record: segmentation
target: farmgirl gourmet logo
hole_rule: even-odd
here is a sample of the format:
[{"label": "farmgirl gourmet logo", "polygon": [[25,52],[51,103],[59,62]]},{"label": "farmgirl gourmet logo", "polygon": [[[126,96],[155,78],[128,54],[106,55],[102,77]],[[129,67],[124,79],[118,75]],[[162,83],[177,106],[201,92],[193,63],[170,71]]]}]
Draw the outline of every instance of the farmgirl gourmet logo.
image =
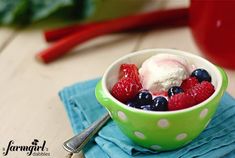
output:
[{"label": "farmgirl gourmet logo", "polygon": [[34,139],[32,143],[29,145],[20,145],[16,144],[14,140],[10,140],[7,146],[8,147],[3,147],[3,156],[7,156],[8,155],[12,152],[24,152],[28,155],[26,156],[50,156],[50,152],[49,154],[48,149],[46,146],[46,142],[45,140],[41,142],[38,141],[40,140]]}]

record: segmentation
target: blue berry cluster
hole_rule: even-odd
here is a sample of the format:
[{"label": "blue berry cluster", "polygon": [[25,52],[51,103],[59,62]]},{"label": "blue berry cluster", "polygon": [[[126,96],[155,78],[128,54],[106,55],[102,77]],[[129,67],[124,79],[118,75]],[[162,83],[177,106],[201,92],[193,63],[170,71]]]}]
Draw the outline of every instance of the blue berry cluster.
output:
[{"label": "blue berry cluster", "polygon": [[194,70],[191,75],[191,77],[196,77],[197,78],[199,82],[206,81],[211,82],[211,78],[210,74],[204,69],[201,68]]},{"label": "blue berry cluster", "polygon": [[[141,90],[132,101],[127,102],[127,106],[139,109],[150,111],[167,111],[168,109],[168,102],[166,98],[162,96],[158,96],[153,99],[153,97],[151,93],[147,90]],[[199,82],[206,81],[211,82],[211,77],[208,72],[204,69],[200,69],[197,69],[192,72],[191,77],[196,77]],[[184,92],[182,88],[179,86],[172,86],[168,91],[168,96],[169,98],[179,93],[183,93]]]},{"label": "blue berry cluster", "polygon": [[167,111],[168,109],[168,102],[166,98],[161,96],[155,97],[154,100],[150,92],[146,90],[141,90],[137,95],[134,100],[131,101],[127,103],[128,106],[144,110],[153,111]]},{"label": "blue berry cluster", "polygon": [[171,87],[168,91],[168,96],[170,97],[176,94],[184,92],[182,88],[178,86],[175,86]]}]

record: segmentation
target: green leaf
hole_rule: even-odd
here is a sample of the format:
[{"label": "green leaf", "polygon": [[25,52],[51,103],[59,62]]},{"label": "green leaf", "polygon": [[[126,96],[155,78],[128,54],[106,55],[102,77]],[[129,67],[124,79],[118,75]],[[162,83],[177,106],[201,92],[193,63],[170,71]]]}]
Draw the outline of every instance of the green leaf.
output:
[{"label": "green leaf", "polygon": [[18,23],[26,23],[29,19],[29,13],[28,15],[29,9],[28,11],[29,5],[29,0],[0,0],[0,23],[7,24],[9,24],[18,21]]},{"label": "green leaf", "polygon": [[108,19],[115,18],[132,14],[136,12],[141,9],[144,5],[145,4],[149,2],[149,0],[86,0],[84,12],[84,18],[88,20],[89,21],[96,21]]},{"label": "green leaf", "polygon": [[31,8],[33,13],[32,17],[32,21],[35,21],[40,20],[49,16],[57,11],[66,7],[72,7],[74,5],[74,1],[72,0],[31,0],[32,5]]},{"label": "green leaf", "polygon": [[56,18],[64,20],[68,20],[75,19],[78,21],[95,21],[109,19],[127,15],[135,12],[139,10],[143,5],[143,4],[148,3],[149,0],[0,0],[0,23],[5,24],[26,24],[39,21],[45,19]]}]

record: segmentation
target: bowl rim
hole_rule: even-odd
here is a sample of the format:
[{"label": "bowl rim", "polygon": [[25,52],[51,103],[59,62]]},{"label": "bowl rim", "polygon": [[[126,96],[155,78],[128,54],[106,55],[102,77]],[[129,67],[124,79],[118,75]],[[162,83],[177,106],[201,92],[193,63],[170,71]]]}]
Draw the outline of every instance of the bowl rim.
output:
[{"label": "bowl rim", "polygon": [[[189,52],[184,51],[175,49],[161,48],[157,48],[153,49],[146,49],[135,51],[129,54],[123,56],[113,62],[105,71],[101,81],[101,87],[103,92],[105,96],[117,105],[126,110],[131,111],[135,113],[139,113],[151,115],[157,115],[174,114],[185,113],[191,111],[193,111],[202,107],[213,100],[219,93],[221,91],[222,87],[223,78],[221,73],[216,65],[213,64],[209,61],[197,55],[193,54]],[[173,111],[150,111],[138,109],[126,106],[125,104],[119,101],[111,95],[111,94],[106,86],[107,74],[108,76],[109,72],[112,68],[115,65],[121,61],[127,58],[141,54],[144,54],[152,51],[165,51],[169,53],[171,52],[175,52],[179,53],[183,55],[189,56],[193,58],[196,58],[203,61],[210,65],[214,70],[216,74],[216,76],[219,76],[219,78],[217,78],[217,86],[214,93],[207,99],[204,101],[194,106],[184,109],[177,110]]]}]

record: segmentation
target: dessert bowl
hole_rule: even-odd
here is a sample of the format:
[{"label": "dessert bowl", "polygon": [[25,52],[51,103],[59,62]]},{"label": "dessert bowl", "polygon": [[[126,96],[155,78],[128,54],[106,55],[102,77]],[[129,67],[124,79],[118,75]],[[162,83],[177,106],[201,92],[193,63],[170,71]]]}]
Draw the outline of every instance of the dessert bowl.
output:
[{"label": "dessert bowl", "polygon": [[[197,137],[207,126],[211,120],[227,87],[228,82],[226,73],[219,67],[214,65],[205,59],[187,52],[171,49],[148,49],[135,52],[122,57],[114,62],[108,67],[99,83],[97,84],[95,92],[98,102],[105,107],[114,121],[124,134],[134,142],[140,146],[154,150],[164,151],[177,149],[187,144]],[[124,104],[113,97],[110,91],[118,79],[119,69],[120,65],[125,63],[136,64],[139,68],[143,62],[150,57],[160,53],[165,53],[179,55],[186,59],[198,68],[203,68],[207,70],[211,76],[215,91],[208,99],[192,107],[175,111],[146,111],[130,107]]]}]

